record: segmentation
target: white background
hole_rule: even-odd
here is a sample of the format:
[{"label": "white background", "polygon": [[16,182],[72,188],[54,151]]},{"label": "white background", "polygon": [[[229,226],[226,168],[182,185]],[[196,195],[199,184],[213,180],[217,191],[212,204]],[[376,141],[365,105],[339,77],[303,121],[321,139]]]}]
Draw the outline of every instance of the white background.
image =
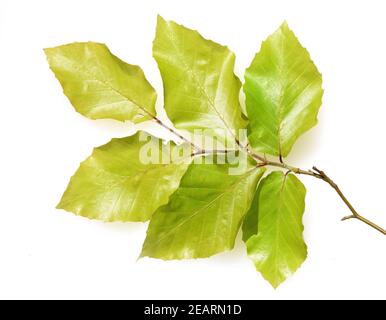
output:
[{"label": "white background", "polygon": [[159,73],[151,53],[157,13],[198,30],[206,37],[227,45],[237,54],[236,71],[240,77],[264,39],[286,19],[323,74],[325,93],[318,126],[302,137],[295,146],[287,162],[307,168],[315,164],[326,170],[338,183],[360,212],[386,227],[385,188],[386,172],[384,168],[386,157],[385,139],[386,5],[385,1],[241,1],[156,0],[148,1],[82,1],[0,0],[0,140],[0,298],[202,298],[232,299],[335,298],[386,298],[386,238],[358,221],[340,222],[340,218],[349,213],[333,191],[326,185],[311,178],[303,178],[308,189],[305,219],[305,234],[310,256],[296,274],[275,290],[255,271],[240,240],[233,251],[202,260],[165,262],[151,259],[137,260],[146,231],[146,223],[105,224],[77,217],[55,208],[70,177],[83,159],[89,155],[93,147],[106,143],[110,138],[132,134],[133,126],[112,121],[90,121],[74,111],[47,65],[42,49],[75,41],[104,41],[116,55],[130,63],[141,65],[149,79],[159,92],[158,107],[162,107],[162,87]]}]

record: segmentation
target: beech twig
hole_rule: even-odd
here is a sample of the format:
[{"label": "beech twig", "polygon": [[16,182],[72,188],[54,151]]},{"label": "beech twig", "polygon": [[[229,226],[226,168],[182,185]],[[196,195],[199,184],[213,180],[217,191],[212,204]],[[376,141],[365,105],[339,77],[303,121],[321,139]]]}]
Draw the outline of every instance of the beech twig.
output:
[{"label": "beech twig", "polygon": [[[348,200],[334,181],[323,171],[314,166],[311,170],[305,170],[288,165],[284,162],[281,154],[279,157],[279,162],[272,161],[268,161],[265,156],[260,156],[251,149],[249,145],[243,146],[236,137],[236,142],[240,149],[244,149],[250,157],[251,157],[257,162],[256,167],[272,166],[282,168],[287,170],[287,175],[290,171],[295,174],[307,175],[324,181],[330,185],[336,192],[349,209],[352,214],[344,217],[340,220],[344,221],[351,219],[356,219],[364,223],[378,231],[384,235],[386,235],[386,230],[369,220],[359,214]],[[176,131],[165,124],[155,116],[152,116],[157,123],[175,135],[181,140],[190,144],[195,151],[192,152],[192,156],[196,156],[206,154],[226,153],[233,150],[208,150],[202,149],[181,135]]]}]

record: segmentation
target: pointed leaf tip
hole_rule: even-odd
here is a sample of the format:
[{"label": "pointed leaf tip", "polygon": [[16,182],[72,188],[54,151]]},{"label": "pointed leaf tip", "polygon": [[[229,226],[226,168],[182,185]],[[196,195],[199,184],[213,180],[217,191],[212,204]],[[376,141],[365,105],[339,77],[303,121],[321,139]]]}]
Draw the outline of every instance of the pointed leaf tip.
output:
[{"label": "pointed leaf tip", "polygon": [[284,20],[281,24],[279,28],[280,29],[285,29],[290,30],[289,26],[286,20]]}]

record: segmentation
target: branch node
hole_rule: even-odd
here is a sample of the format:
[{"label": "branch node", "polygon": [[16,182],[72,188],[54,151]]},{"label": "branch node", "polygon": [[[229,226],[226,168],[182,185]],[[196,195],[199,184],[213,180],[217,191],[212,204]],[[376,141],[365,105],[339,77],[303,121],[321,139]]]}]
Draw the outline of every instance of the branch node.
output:
[{"label": "branch node", "polygon": [[257,168],[266,166],[268,164],[265,162],[259,162],[261,163],[257,163],[256,166]]},{"label": "branch node", "polygon": [[317,173],[322,176],[325,176],[325,174],[321,169],[320,171],[317,167],[313,166],[312,169],[313,170]]}]

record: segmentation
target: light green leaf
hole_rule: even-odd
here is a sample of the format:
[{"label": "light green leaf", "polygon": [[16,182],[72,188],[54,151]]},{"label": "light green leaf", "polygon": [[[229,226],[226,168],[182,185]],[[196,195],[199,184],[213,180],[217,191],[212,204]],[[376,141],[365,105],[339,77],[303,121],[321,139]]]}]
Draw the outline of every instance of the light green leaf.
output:
[{"label": "light green leaf", "polygon": [[129,120],[136,123],[151,119],[155,114],[156,92],[146,79],[141,68],[124,62],[112,54],[104,44],[89,42],[85,43],[74,43],[46,49],[45,51],[50,67],[62,85],[65,94],[79,113],[91,119],[102,119],[109,118],[122,121]]},{"label": "light green leaf", "polygon": [[176,259],[199,258],[207,257],[223,251],[232,249],[243,218],[250,206],[257,183],[263,174],[265,169],[259,169],[255,168],[240,175],[229,175],[230,164],[197,164],[193,163],[182,178],[180,186],[170,198],[170,202],[156,211],[151,220],[141,255],[163,259]]},{"label": "light green leaf", "polygon": [[[88,218],[106,221],[147,221],[157,208],[167,203],[170,195],[177,189],[181,178],[189,165],[190,153],[190,146],[187,153],[188,157],[184,159],[182,151],[186,151],[186,146],[177,146],[172,143],[162,147],[159,139],[153,138],[146,142],[139,133],[130,137],[115,139],[104,145],[95,149],[90,157],[83,162],[71,180],[58,206],[60,208]],[[169,163],[160,163],[160,161],[152,161],[158,163],[148,163],[152,160],[149,155],[153,149],[157,154],[151,155],[157,159],[167,159],[170,154],[173,161]],[[178,154],[179,158],[172,155]]]},{"label": "light green leaf", "polygon": [[305,198],[306,190],[304,186],[296,176],[292,174],[285,175],[279,171],[275,171],[261,181],[250,209],[247,214],[243,226],[243,238],[247,246],[248,255],[254,263],[256,268],[271,285],[276,288],[280,284],[288,277],[296,271],[306,258],[307,254],[307,248],[303,238],[303,226],[302,221],[305,205]]},{"label": "light green leaf", "polygon": [[317,114],[320,107],[323,93],[322,87],[322,77],[312,61],[306,49],[302,47],[298,40],[287,24],[283,23],[281,27],[262,44],[260,51],[254,58],[250,67],[246,70],[245,77],[244,91],[246,96],[246,107],[249,119],[248,135],[250,143],[256,151],[278,156],[287,156],[298,137],[317,123]]},{"label": "light green leaf", "polygon": [[231,136],[240,128],[245,128],[247,122],[242,115],[239,100],[240,82],[233,72],[234,67],[235,55],[226,47],[205,39],[196,31],[188,29],[171,21],[165,21],[162,17],[158,16],[156,35],[153,45],[153,55],[157,62],[163,79],[165,106],[166,112],[176,128],[191,131],[198,129],[206,130],[210,134],[224,135]]}]

